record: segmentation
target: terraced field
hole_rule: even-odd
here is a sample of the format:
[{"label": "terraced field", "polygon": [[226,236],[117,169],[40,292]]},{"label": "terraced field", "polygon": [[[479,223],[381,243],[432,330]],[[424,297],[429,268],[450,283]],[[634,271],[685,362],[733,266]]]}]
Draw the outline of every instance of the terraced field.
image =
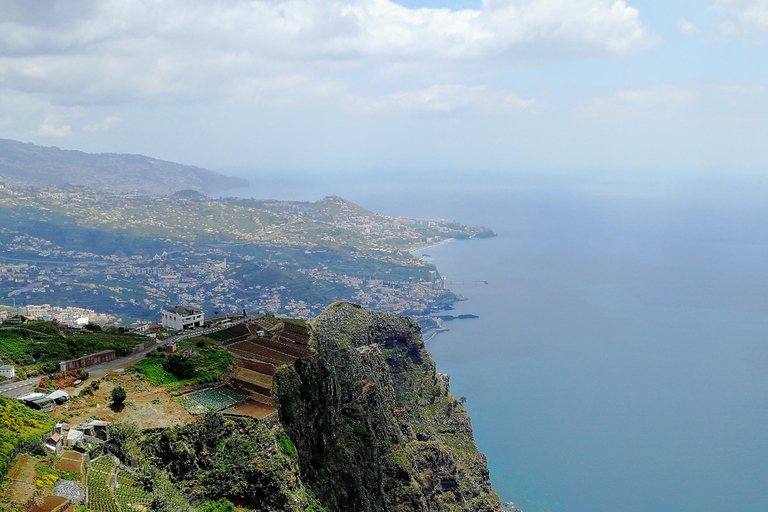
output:
[{"label": "terraced field", "polygon": [[226,409],[248,400],[249,398],[226,388],[213,388],[199,391],[182,397],[179,401],[191,414],[200,414],[211,411],[218,411]]},{"label": "terraced field", "polygon": [[[86,505],[88,509],[94,512],[124,512],[136,510],[136,506],[148,507],[151,503],[151,496],[132,475],[121,469],[117,465],[109,456],[96,459],[91,463],[90,469],[87,474],[87,498]],[[112,475],[116,475],[118,487],[114,488],[110,487]]]}]

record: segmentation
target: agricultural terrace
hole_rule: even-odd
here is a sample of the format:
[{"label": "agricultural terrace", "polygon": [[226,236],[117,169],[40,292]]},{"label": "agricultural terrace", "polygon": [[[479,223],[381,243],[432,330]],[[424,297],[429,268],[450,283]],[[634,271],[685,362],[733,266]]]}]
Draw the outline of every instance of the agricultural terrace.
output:
[{"label": "agricultural terrace", "polygon": [[[144,490],[143,486],[126,470],[121,467],[109,456],[103,456],[91,462],[87,476],[86,505],[92,512],[119,512],[134,510],[138,507],[148,508],[151,503],[151,494]],[[117,487],[111,487],[112,476],[116,474]]]},{"label": "agricultural terrace", "polygon": [[249,397],[233,391],[225,387],[219,387],[217,388],[205,389],[184,396],[179,398],[179,403],[192,414],[200,414],[227,409],[241,403],[248,401]]},{"label": "agricultural terrace", "polygon": [[[82,456],[74,452],[65,452],[64,456],[69,458],[57,457],[51,453],[35,456],[25,453],[17,455],[13,460],[7,475],[8,479],[3,479],[0,485],[0,512],[15,512],[19,510],[28,510],[35,499],[44,498],[50,501],[54,496],[58,496],[56,489],[71,486],[78,490],[76,494],[82,494],[82,490],[78,487],[82,482]],[[76,465],[68,465],[65,461],[74,462],[78,456],[81,461]],[[45,452],[40,444],[39,449]]]}]

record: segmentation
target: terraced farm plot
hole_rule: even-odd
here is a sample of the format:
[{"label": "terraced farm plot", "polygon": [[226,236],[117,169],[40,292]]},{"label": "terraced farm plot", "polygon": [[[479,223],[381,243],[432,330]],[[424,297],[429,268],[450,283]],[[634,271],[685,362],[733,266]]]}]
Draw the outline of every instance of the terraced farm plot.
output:
[{"label": "terraced farm plot", "polygon": [[226,388],[213,388],[199,391],[183,397],[179,402],[192,414],[199,414],[211,411],[218,411],[232,407],[247,400],[249,398]]},{"label": "terraced farm plot", "polygon": [[121,470],[118,470],[117,477],[118,487],[114,490],[115,498],[123,510],[133,510],[135,505],[142,505],[147,507],[151,504],[152,498],[150,494],[143,487],[133,476]]},{"label": "terraced farm plot", "polygon": [[[87,509],[96,512],[122,512],[135,510],[139,507],[148,507],[151,502],[151,494],[145,491],[141,484],[131,475],[122,469],[118,468],[114,461],[108,457],[103,457],[94,461],[91,465],[91,469],[87,474],[87,488],[88,492]],[[113,473],[117,475],[117,488],[111,488],[110,484]]]}]

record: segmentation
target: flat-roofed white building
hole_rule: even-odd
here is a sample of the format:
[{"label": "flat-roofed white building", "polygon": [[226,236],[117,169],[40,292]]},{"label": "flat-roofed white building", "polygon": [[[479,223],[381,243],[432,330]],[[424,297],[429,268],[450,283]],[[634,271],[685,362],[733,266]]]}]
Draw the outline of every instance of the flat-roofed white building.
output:
[{"label": "flat-roofed white building", "polygon": [[173,307],[162,311],[162,317],[161,324],[166,328],[174,330],[181,331],[195,327],[202,327],[204,320],[203,310],[189,306],[180,306]]},{"label": "flat-roofed white building", "polygon": [[5,377],[10,380],[14,379],[15,375],[15,367],[12,365],[7,365],[3,364],[2,360],[0,360],[0,376]]}]

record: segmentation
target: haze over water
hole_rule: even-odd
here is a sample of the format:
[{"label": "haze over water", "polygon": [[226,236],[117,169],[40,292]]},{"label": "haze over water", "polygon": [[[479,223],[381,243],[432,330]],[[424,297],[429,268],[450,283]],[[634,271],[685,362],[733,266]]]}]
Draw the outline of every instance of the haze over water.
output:
[{"label": "haze over water", "polygon": [[[450,322],[450,330],[427,342],[440,370],[451,374],[452,394],[466,397],[479,447],[488,457],[493,483],[503,501],[513,500],[524,512],[757,511],[768,507],[768,337],[768,209],[764,202],[766,182],[750,178],[722,180],[639,176],[620,181],[580,178],[527,178],[467,183],[447,179],[399,186],[358,182],[312,184],[291,193],[338,194],[382,214],[445,218],[490,226],[499,236],[491,240],[456,242],[426,249],[453,289],[470,299],[457,305],[455,313],[475,313],[482,318]],[[456,282],[487,280],[489,285],[463,285]]]}]

